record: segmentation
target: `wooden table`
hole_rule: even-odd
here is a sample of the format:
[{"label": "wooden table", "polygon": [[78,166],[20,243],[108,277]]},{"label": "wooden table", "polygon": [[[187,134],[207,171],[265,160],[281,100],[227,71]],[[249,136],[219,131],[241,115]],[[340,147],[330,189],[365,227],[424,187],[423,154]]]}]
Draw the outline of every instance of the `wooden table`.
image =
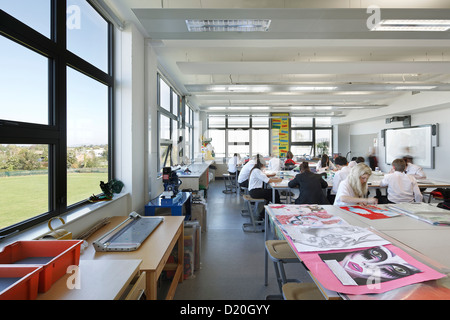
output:
[{"label": "wooden table", "polygon": [[[37,296],[37,300],[116,300],[121,298],[126,291],[127,287],[138,274],[140,269],[141,260],[80,260],[79,269],[73,273],[69,273],[65,275],[53,284],[50,290]],[[69,288],[67,283],[73,284],[74,277],[79,277],[79,287]]]},{"label": "wooden table", "polygon": [[[111,222],[96,232],[87,239],[89,246],[85,250],[80,257],[81,260],[99,260],[138,259],[142,260],[140,270],[146,272],[146,297],[150,300],[157,300],[157,282],[160,275],[163,270],[171,270],[175,271],[173,279],[166,297],[169,300],[173,298],[178,283],[183,281],[184,257],[184,216],[165,216],[163,221],[149,236],[136,251],[124,252],[96,252],[91,243],[96,240],[119,224],[128,217],[123,216],[111,218]],[[178,242],[178,262],[174,264],[167,263],[169,257],[173,249]]]}]

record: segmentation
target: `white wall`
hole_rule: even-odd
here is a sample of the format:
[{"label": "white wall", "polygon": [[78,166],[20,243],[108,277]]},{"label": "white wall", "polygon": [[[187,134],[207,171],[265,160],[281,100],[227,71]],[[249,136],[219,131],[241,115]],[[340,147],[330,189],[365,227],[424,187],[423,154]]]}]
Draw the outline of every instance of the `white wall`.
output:
[{"label": "white wall", "polygon": [[387,171],[391,168],[384,162],[385,154],[385,150],[381,136],[381,130],[385,129],[403,127],[402,122],[385,123],[385,118],[395,115],[411,115],[411,126],[439,123],[439,146],[435,148],[435,169],[424,169],[428,177],[438,180],[450,181],[450,170],[448,170],[448,160],[450,156],[450,142],[445,138],[450,136],[450,93],[444,92],[433,93],[429,92],[415,95],[406,94],[394,104],[385,108],[361,112],[353,112],[349,117],[339,120],[338,128],[339,152],[344,156],[349,150],[349,143],[350,135],[378,134],[378,158],[381,170]]},{"label": "white wall", "polygon": [[131,194],[131,210],[143,214],[146,197],[146,161],[147,157],[144,145],[147,123],[145,115],[144,90],[145,73],[144,66],[145,59],[144,52],[144,39],[142,35],[132,23],[128,23],[122,32],[116,31],[116,86],[115,109],[115,151],[114,155],[116,160],[115,174],[117,179],[121,180],[124,184],[124,191]]}]

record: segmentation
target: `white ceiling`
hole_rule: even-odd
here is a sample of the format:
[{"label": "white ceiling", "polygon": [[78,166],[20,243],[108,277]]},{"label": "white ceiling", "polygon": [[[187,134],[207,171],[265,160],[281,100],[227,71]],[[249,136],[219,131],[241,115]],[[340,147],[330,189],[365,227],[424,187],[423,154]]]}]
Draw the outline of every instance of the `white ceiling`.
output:
[{"label": "white ceiling", "polygon": [[[290,112],[294,114],[325,116],[344,116],[356,108],[374,109],[387,106],[403,95],[418,91],[430,90],[423,86],[433,87],[434,91],[450,91],[450,32],[371,32],[366,25],[374,19],[373,11],[366,12],[369,5],[378,5],[381,19],[450,19],[450,1],[446,0],[397,0],[344,0],[340,1],[320,0],[303,1],[295,0],[268,0],[264,1],[248,0],[104,0],[121,19],[133,22],[148,39],[156,52],[161,69],[194,108],[211,113],[233,113]],[[270,29],[266,32],[242,33],[188,33],[185,19],[247,19],[271,19]],[[422,86],[412,90],[413,85]]]}]

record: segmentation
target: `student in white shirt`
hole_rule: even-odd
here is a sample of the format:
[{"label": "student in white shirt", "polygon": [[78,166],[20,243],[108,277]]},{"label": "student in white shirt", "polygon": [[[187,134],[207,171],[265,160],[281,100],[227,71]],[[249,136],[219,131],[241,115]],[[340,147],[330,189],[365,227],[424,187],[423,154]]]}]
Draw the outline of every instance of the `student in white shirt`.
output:
[{"label": "student in white shirt", "polygon": [[250,159],[242,168],[239,173],[238,178],[238,182],[240,187],[248,187],[248,180],[250,172],[256,163],[256,159],[259,159],[260,155],[258,153],[254,158]]},{"label": "student in white shirt", "polygon": [[412,163],[412,157],[408,156],[406,156],[402,159],[406,162],[406,166],[405,171],[408,175],[412,175],[413,176],[417,179],[426,179],[426,175],[422,168],[419,166]]},{"label": "student in white shirt", "polygon": [[414,202],[421,202],[423,198],[419,188],[416,180],[413,175],[406,174],[404,173],[406,165],[405,161],[402,159],[395,159],[392,163],[393,169],[396,170],[392,173],[385,175],[380,183],[380,187],[384,187],[387,186],[387,197],[388,203]]},{"label": "student in white shirt", "polygon": [[276,156],[274,155],[269,161],[268,166],[268,170],[276,172],[281,170],[282,165],[282,161]]},{"label": "student in white shirt", "polygon": [[258,158],[255,165],[250,172],[249,177],[248,188],[249,194],[252,198],[256,198],[260,199],[262,198],[273,203],[280,203],[280,198],[279,194],[277,190],[275,190],[275,199],[272,199],[272,189],[264,188],[264,183],[280,182],[283,180],[280,178],[270,178],[262,171],[265,166],[263,162]]},{"label": "student in white shirt", "polygon": [[335,196],[337,194],[338,188],[341,182],[345,180],[350,173],[351,169],[348,165],[347,159],[346,158],[342,156],[338,156],[335,160],[335,164],[338,171],[335,172],[332,182],[332,188],[328,197],[329,202],[333,204]]},{"label": "student in white shirt", "polygon": [[345,180],[340,183],[336,196],[334,204],[339,206],[358,205],[377,204],[379,199],[375,198],[367,198],[368,191],[368,187],[367,182],[369,178],[372,173],[370,167],[363,163],[359,163],[351,169],[350,173]]},{"label": "student in white shirt", "polygon": [[240,158],[239,154],[235,153],[234,153],[233,157],[228,160],[228,172],[231,174],[236,174],[237,170],[237,167],[240,163]]}]

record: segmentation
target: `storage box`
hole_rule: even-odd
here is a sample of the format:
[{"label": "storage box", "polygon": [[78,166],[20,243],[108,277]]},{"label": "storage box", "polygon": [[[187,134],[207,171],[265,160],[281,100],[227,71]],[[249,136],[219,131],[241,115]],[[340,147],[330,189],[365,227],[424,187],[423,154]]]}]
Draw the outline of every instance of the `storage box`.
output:
[{"label": "storage box", "polygon": [[205,232],[207,228],[207,213],[206,206],[202,203],[194,203],[192,204],[191,215],[191,220],[194,221],[198,221],[201,227],[202,232]]},{"label": "storage box", "polygon": [[39,279],[39,275],[42,270],[42,266],[14,266],[0,265],[0,300],[32,300],[36,299],[38,293]]},{"label": "storage box", "polygon": [[29,241],[17,241],[5,247],[0,253],[0,264],[5,265],[32,265],[43,266],[39,276],[39,292],[47,292],[51,285],[61,277],[66,274],[67,267],[71,265],[78,265],[79,263],[81,244],[84,242],[81,240],[33,240]]}]

